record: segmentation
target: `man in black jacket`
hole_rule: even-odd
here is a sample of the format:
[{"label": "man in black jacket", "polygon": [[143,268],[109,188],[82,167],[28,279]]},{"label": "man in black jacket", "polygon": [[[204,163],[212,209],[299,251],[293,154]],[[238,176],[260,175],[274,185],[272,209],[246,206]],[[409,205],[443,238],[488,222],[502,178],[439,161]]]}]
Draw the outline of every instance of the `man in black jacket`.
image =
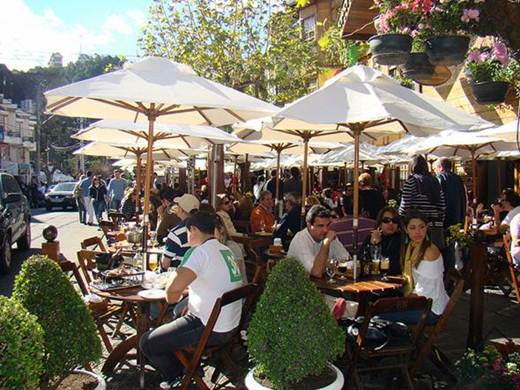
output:
[{"label": "man in black jacket", "polygon": [[452,172],[452,162],[447,158],[444,157],[437,160],[434,165],[434,169],[444,194],[444,198],[446,207],[444,224],[446,228],[459,223],[463,225],[466,213],[467,197],[465,188],[461,178],[459,176]]},{"label": "man in black jacket", "polygon": [[301,219],[300,206],[295,193],[289,193],[284,196],[284,203],[285,211],[275,229],[273,236],[281,238],[285,249],[287,250],[291,239],[295,234],[301,230]]}]

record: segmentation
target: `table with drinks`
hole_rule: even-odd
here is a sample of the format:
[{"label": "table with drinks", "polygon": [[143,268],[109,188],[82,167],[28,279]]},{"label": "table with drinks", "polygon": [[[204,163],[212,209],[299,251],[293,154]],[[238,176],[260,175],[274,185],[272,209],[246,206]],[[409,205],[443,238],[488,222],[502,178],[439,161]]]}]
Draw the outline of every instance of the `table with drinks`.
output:
[{"label": "table with drinks", "polygon": [[373,296],[380,296],[398,290],[402,287],[403,281],[402,277],[391,276],[387,276],[390,266],[390,260],[386,257],[376,257],[369,261],[355,261],[349,258],[329,259],[326,266],[325,273],[325,277],[319,278],[311,278],[319,289],[325,292],[355,300],[359,303],[359,313],[363,313],[369,300]]}]

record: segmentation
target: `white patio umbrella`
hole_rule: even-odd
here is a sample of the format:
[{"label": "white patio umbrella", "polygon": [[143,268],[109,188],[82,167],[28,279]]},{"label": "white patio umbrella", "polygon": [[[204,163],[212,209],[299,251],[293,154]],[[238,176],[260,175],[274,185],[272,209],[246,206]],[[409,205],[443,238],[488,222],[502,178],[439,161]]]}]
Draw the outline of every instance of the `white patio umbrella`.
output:
[{"label": "white patio umbrella", "polygon": [[[515,142],[520,141],[520,133],[519,135],[520,127],[520,118],[517,119],[497,127],[496,127],[482,131],[482,135],[487,135],[492,137],[496,137],[505,142]],[[516,138],[518,134],[518,139]]]},{"label": "white patio umbrella", "polygon": [[[148,124],[147,138],[148,146],[148,160],[152,160],[152,145],[157,140],[154,131],[155,122],[219,126],[270,115],[277,111],[276,107],[248,95],[196,75],[191,67],[158,57],[149,57],[123,69],[54,89],[45,93],[47,101],[47,112],[54,114],[75,117],[101,118],[130,121],[147,120]],[[147,165],[144,216],[146,223],[148,217],[152,163]]]},{"label": "white patio umbrella", "polygon": [[344,130],[354,138],[355,147],[354,170],[354,215],[353,228],[355,245],[357,241],[359,190],[357,177],[359,173],[359,146],[361,134],[390,126],[392,130],[406,131],[415,135],[424,136],[440,132],[445,129],[456,129],[465,131],[476,130],[491,127],[490,123],[447,104],[401,86],[398,82],[383,73],[362,65],[357,65],[343,71],[326,82],[324,86],[312,93],[303,97],[282,109],[276,115],[274,129],[281,132],[293,130],[311,130],[317,128],[323,130]]},{"label": "white patio umbrella", "polygon": [[[355,148],[353,144],[349,144],[337,149],[331,151],[321,156],[317,164],[324,165],[342,165],[348,162],[354,162]],[[360,161],[368,163],[376,163],[384,161],[384,158],[378,155],[374,154],[375,150],[372,145],[368,146],[370,144],[360,143],[359,157]]]},{"label": "white patio umbrella", "polygon": [[424,139],[416,144],[416,146],[409,149],[409,154],[434,154],[439,157],[453,157],[457,156],[463,159],[470,159],[472,166],[472,181],[473,201],[475,205],[478,199],[477,194],[478,185],[477,187],[476,161],[479,156],[495,153],[501,151],[512,151],[516,150],[516,143],[501,141],[499,137],[495,136],[490,136],[488,132],[482,131],[472,133],[447,130],[435,135]]}]

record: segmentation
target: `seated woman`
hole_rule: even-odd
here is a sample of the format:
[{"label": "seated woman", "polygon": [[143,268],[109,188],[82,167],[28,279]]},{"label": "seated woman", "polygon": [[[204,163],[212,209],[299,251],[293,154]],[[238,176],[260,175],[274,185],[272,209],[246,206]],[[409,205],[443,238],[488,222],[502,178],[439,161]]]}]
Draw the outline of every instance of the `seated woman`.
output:
[{"label": "seated woman", "polygon": [[228,234],[234,235],[238,233],[237,232],[235,227],[231,219],[231,215],[233,210],[233,205],[230,198],[227,194],[223,193],[224,194],[217,194],[215,206],[216,212],[220,218],[226,229]]},{"label": "seated woman", "polygon": [[122,201],[121,212],[124,216],[125,220],[129,221],[134,219],[136,215],[136,207],[135,207],[137,200],[137,191],[133,188],[129,188],[126,192],[124,197]]},{"label": "seated woman", "polygon": [[[403,292],[405,296],[410,295],[423,296],[432,299],[432,304],[431,311],[426,323],[429,325],[435,324],[438,319],[442,314],[450,298],[445,291],[443,280],[443,273],[444,269],[442,256],[438,248],[431,241],[427,236],[428,228],[428,220],[424,215],[416,210],[411,210],[404,216],[404,227],[409,239],[404,251],[404,257],[402,261],[403,276],[405,277],[405,283],[403,287]],[[408,312],[390,313],[379,316],[382,318],[393,321],[398,321],[411,325],[418,322],[421,313],[418,311],[406,311]]]},{"label": "seated woman", "polygon": [[379,211],[376,219],[375,230],[372,231],[370,236],[367,236],[363,243],[362,253],[370,254],[370,245],[379,245],[381,248],[381,253],[383,257],[388,257],[390,261],[389,275],[401,275],[401,264],[400,260],[401,254],[401,246],[402,242],[401,238],[400,225],[399,226],[400,219],[398,215],[397,210],[391,207],[385,207]]}]

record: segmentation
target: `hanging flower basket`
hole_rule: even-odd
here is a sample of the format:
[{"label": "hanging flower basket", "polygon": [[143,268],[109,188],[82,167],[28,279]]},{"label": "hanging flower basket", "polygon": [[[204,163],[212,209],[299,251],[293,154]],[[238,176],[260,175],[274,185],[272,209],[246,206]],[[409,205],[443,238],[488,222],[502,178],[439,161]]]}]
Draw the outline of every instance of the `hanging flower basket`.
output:
[{"label": "hanging flower basket", "polygon": [[486,104],[486,105],[503,103],[505,99],[510,86],[509,82],[499,81],[489,81],[487,82],[472,82],[471,85],[473,93],[476,99],[479,104]]},{"label": "hanging flower basket", "polygon": [[405,64],[409,58],[412,45],[412,37],[404,34],[385,34],[383,35],[372,36],[369,40],[370,50],[375,62],[381,65],[387,65],[389,66]]},{"label": "hanging flower basket", "polygon": [[402,72],[404,77],[409,78],[420,83],[420,80],[431,78],[433,75],[435,70],[435,66],[429,62],[428,56],[424,53],[421,52],[417,53],[411,53],[407,62],[399,67]]},{"label": "hanging flower basket", "polygon": [[448,66],[458,65],[464,62],[469,46],[470,39],[466,36],[452,35],[443,35],[441,36],[435,36],[426,40],[426,53],[428,56],[431,63],[435,65],[440,64]]}]

